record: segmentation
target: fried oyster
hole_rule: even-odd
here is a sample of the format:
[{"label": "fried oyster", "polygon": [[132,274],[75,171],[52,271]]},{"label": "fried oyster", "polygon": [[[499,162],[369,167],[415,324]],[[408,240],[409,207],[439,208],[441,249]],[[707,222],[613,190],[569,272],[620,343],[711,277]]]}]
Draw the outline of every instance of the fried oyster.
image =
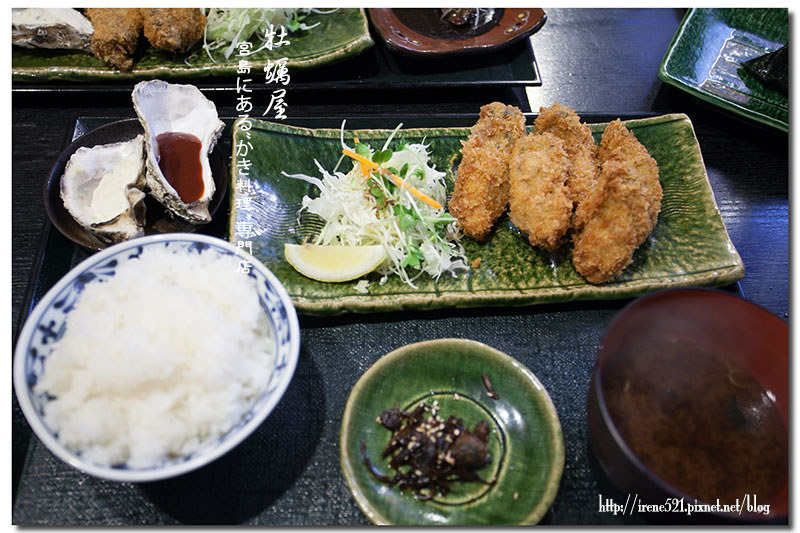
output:
[{"label": "fried oyster", "polygon": [[562,242],[570,226],[573,204],[569,196],[566,184],[569,175],[570,161],[563,141],[551,133],[532,133],[518,140],[513,149],[510,164],[509,180],[510,184],[509,214],[511,222],[525,234],[531,244],[549,251],[555,250]]},{"label": "fried oyster", "polygon": [[[464,234],[480,241],[487,238],[493,225],[508,204],[510,221],[522,232],[532,245],[551,252],[563,244],[571,234],[573,245],[572,262],[577,272],[591,284],[600,284],[615,278],[632,262],[634,253],[655,227],[661,207],[662,192],[657,163],[621,120],[617,119],[606,127],[599,146],[595,143],[592,132],[575,111],[558,103],[540,109],[531,134],[524,136],[524,118],[515,107],[494,103],[481,108],[481,117],[462,148],[462,160],[449,206]],[[515,120],[515,111],[520,114],[520,121]]]},{"label": "fried oyster", "polygon": [[174,53],[184,52],[196,43],[202,37],[206,23],[206,18],[201,9],[195,8],[142,8],[143,24],[143,31],[150,44],[157,48]]},{"label": "fried oyster", "polygon": [[660,210],[663,192],[659,180],[658,165],[645,148],[618,118],[608,125],[603,134],[598,154],[601,167],[601,182],[605,184],[600,204],[582,230],[573,235],[573,264],[578,272],[591,283],[598,284],[610,280],[619,274],[631,263],[634,252],[644,241],[655,227]]},{"label": "fried oyster", "polygon": [[581,229],[591,217],[602,197],[603,187],[600,181],[600,170],[596,159],[597,153],[597,146],[587,125],[581,122],[574,110],[560,104],[556,103],[549,107],[540,107],[540,113],[534,122],[534,133],[550,133],[562,140],[570,162],[566,184],[569,196],[574,205],[571,223],[573,229]]},{"label": "fried oyster", "polygon": [[140,34],[143,26],[143,18],[140,8],[88,8],[85,12],[92,24],[94,30],[91,40],[91,50],[96,57],[121,70],[130,70],[133,65],[133,56],[137,48]]},{"label": "fried oyster", "polygon": [[510,153],[516,141],[525,134],[525,117],[518,108],[495,102],[483,106],[480,111],[479,119],[472,129],[468,139],[462,143],[462,159],[458,169],[452,197],[449,206],[450,213],[458,219],[458,225],[465,234],[479,241],[486,240],[497,219],[505,212],[509,198],[509,183],[508,178]]}]

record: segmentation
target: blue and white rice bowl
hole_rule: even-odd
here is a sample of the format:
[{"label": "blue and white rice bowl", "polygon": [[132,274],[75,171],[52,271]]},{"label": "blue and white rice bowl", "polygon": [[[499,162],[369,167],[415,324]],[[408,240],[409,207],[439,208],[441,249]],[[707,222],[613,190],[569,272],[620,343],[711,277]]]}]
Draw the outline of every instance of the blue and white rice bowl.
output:
[{"label": "blue and white rice bowl", "polygon": [[[297,314],[288,294],[276,276],[257,260],[226,241],[204,235],[175,233],[149,236],[116,244],[90,257],[75,267],[42,298],[28,318],[20,334],[15,350],[13,380],[20,407],[35,433],[51,452],[70,465],[90,475],[115,481],[142,482],[168,478],[192,471],[218,458],[239,444],[261,424],[275,407],[285,392],[293,376],[299,356],[300,336]],[[266,387],[243,417],[219,438],[184,456],[164,459],[154,466],[135,468],[123,463],[109,466],[88,461],[79,451],[71,449],[58,439],[57,433],[44,422],[44,406],[53,399],[45,392],[34,390],[37,382],[43,376],[46,361],[51,354],[54,345],[65,333],[67,316],[74,310],[75,302],[86,285],[94,280],[111,277],[119,267],[149,248],[159,248],[186,254],[202,254],[212,250],[220,254],[236,256],[249,267],[248,275],[257,281],[259,303],[271,324],[274,343],[274,369],[264,369],[272,372]]]}]

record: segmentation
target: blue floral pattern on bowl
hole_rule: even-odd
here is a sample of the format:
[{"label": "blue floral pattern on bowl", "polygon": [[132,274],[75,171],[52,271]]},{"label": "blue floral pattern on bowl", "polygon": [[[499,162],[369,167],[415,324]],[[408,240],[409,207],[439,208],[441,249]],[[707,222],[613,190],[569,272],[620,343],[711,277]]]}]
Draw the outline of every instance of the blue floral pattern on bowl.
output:
[{"label": "blue floral pattern on bowl", "polygon": [[[208,463],[230,450],[250,434],[269,414],[281,398],[293,376],[299,354],[299,325],[295,309],[287,293],[277,278],[256,259],[223,240],[197,234],[166,234],[141,238],[112,246],[79,264],[50,290],[31,313],[20,335],[15,352],[14,382],[21,409],[37,435],[52,452],[73,466],[95,476],[121,481],[148,481],[182,474]],[[177,253],[217,254],[237,256],[243,267],[243,274],[256,280],[261,306],[271,323],[275,344],[275,365],[266,388],[246,415],[233,427],[216,441],[205,446],[186,456],[167,460],[151,468],[135,469],[123,464],[110,467],[85,462],[78,451],[69,449],[59,442],[57,434],[45,425],[43,419],[44,406],[53,399],[46,393],[34,393],[33,389],[44,370],[44,366],[54,344],[64,333],[68,316],[86,285],[113,277],[118,267],[141,254],[148,247],[166,248]]]}]

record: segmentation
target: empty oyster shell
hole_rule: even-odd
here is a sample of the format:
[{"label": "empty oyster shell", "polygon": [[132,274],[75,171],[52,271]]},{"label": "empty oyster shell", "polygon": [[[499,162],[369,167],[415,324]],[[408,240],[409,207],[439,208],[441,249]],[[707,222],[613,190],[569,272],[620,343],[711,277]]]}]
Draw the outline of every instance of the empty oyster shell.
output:
[{"label": "empty oyster shell", "polygon": [[[215,105],[210,101],[193,85],[172,84],[159,80],[139,82],[134,88],[132,95],[133,105],[145,131],[146,179],[151,194],[169,211],[194,224],[201,224],[211,221],[208,206],[216,189],[209,161],[209,157],[225,125],[218,117]],[[171,148],[166,145],[171,141],[177,142]]]},{"label": "empty oyster shell", "polygon": [[93,32],[93,26],[87,18],[75,9],[65,8],[13,8],[12,13],[12,43],[19,46],[30,48],[73,49],[91,52],[90,43]]},{"label": "empty oyster shell", "polygon": [[143,235],[145,194],[142,189],[145,183],[144,172],[144,135],[139,135],[130,141],[80,148],[73,154],[67,163],[61,181],[60,194],[66,209],[77,222],[104,242],[118,242]]}]

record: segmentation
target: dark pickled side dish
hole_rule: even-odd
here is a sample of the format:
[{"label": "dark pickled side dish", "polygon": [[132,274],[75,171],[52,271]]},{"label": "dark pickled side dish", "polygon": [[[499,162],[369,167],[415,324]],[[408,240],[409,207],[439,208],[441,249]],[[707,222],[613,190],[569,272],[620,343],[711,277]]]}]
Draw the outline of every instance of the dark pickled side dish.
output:
[{"label": "dark pickled side dish", "polygon": [[475,8],[442,8],[442,18],[457,26],[465,25],[478,17],[479,9]]},{"label": "dark pickled side dish", "polygon": [[490,484],[496,482],[483,479],[476,471],[488,465],[491,459],[488,449],[489,424],[485,421],[478,422],[473,430],[465,428],[461,419],[451,416],[445,420],[438,413],[438,401],[431,407],[423,403],[409,413],[401,410],[397,407],[385,410],[376,421],[393,432],[390,441],[381,454],[382,459],[391,457],[389,465],[395,472],[394,476],[383,475],[367,457],[365,444],[361,442],[360,447],[364,463],[377,479],[392,486],[411,491],[417,499],[427,500],[437,496],[446,496],[453,482],[475,482]]},{"label": "dark pickled side dish", "polygon": [[602,385],[607,406],[614,423],[634,454],[650,469],[676,489],[705,503],[732,504],[748,495],[757,497],[759,502],[767,503],[777,494],[788,474],[788,436],[780,413],[770,394],[743,368],[711,352],[678,341],[661,345],[631,346],[606,369]]},{"label": "dark pickled side dish", "polygon": [[158,164],[165,178],[176,191],[183,202],[189,204],[202,198],[204,191],[204,184],[201,157],[202,144],[199,138],[192,134],[179,132],[167,132],[159,134],[156,138],[158,149]]}]

